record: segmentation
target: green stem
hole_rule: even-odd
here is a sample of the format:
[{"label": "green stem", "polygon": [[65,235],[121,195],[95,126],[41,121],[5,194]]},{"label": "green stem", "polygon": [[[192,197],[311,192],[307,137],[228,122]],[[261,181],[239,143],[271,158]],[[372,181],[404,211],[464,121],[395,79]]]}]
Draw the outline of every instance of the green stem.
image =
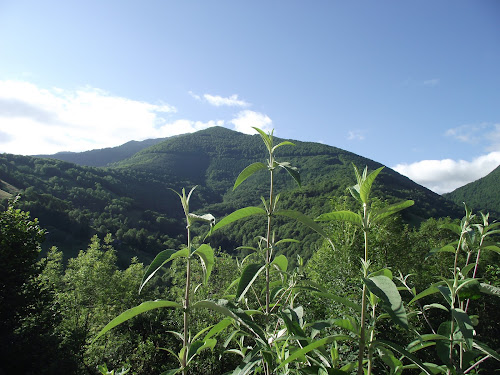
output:
[{"label": "green stem", "polygon": [[[188,312],[189,306],[190,277],[191,269],[191,260],[189,255],[187,259],[186,274],[186,281],[184,299],[184,308],[183,317],[184,327],[183,334],[184,332],[183,343],[183,347],[185,348],[183,356],[181,359],[181,363],[182,371],[183,375],[187,375],[187,371],[186,366],[187,366],[188,344],[188,334],[189,316]],[[190,246],[191,248],[190,232],[189,219],[187,218],[188,223],[187,230],[187,244],[189,251],[191,251]]]},{"label": "green stem", "polygon": [[[363,283],[362,299],[361,316],[360,338],[358,358],[358,375],[363,375],[363,362],[365,346],[365,330],[366,308],[366,300],[367,288],[365,283]],[[364,204],[363,222],[365,251],[365,265],[368,260],[368,254],[367,217],[367,206],[368,205]],[[364,277],[367,278],[367,270],[364,266]]]}]

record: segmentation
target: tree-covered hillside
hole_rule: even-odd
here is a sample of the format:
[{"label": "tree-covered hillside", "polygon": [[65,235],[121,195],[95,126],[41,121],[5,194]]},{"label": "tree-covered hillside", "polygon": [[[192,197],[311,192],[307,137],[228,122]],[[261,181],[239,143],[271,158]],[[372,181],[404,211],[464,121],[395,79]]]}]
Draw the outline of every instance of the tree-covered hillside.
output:
[{"label": "tree-covered hillside", "polygon": [[[178,190],[198,185],[192,204],[193,211],[212,214],[219,220],[231,212],[244,206],[260,205],[260,196],[266,196],[267,175],[258,173],[233,192],[234,181],[243,168],[254,161],[264,161],[266,154],[259,136],[246,135],[223,128],[216,127],[195,133],[166,139],[106,168],[87,167],[56,160],[4,154],[0,156],[0,176],[3,198],[18,191],[23,195],[18,205],[23,209],[29,211],[43,223],[49,231],[46,247],[55,244],[74,255],[93,235],[110,233],[116,238],[116,247],[125,260],[136,254],[142,258],[152,256],[165,247],[175,247],[183,241],[182,211],[178,205],[177,196],[168,189]],[[283,193],[281,199],[282,205],[314,217],[330,209],[330,199],[337,195],[345,195],[347,186],[352,185],[352,164],[372,170],[379,167],[379,163],[337,148],[316,143],[293,141],[296,145],[279,148],[276,156],[278,161],[286,160],[299,169],[303,187],[297,187],[287,178],[286,173],[278,173],[275,183]],[[413,198],[415,205],[404,213],[406,222],[417,223],[429,217],[460,216],[460,208],[449,201],[402,176],[389,168],[384,168],[374,188],[381,198],[390,201]],[[232,227],[231,232],[211,238],[212,245],[232,253],[238,245],[251,242],[256,235],[260,235],[258,219],[250,219]],[[315,233],[286,221],[277,234],[280,238],[301,236],[302,244],[291,244],[286,252],[310,256],[321,240]]]},{"label": "tree-covered hillside", "polygon": [[160,138],[156,139],[149,139],[142,141],[130,141],[120,146],[93,150],[82,152],[60,152],[53,155],[36,155],[36,157],[45,158],[50,158],[69,162],[84,166],[103,167],[107,165],[124,159],[130,157],[141,150],[165,140],[167,138]]},{"label": "tree-covered hillside", "polygon": [[500,214],[500,166],[499,166],[486,176],[482,178],[461,187],[449,193],[443,194],[444,197],[458,204],[465,202],[476,210],[483,210],[488,211],[498,218]]}]

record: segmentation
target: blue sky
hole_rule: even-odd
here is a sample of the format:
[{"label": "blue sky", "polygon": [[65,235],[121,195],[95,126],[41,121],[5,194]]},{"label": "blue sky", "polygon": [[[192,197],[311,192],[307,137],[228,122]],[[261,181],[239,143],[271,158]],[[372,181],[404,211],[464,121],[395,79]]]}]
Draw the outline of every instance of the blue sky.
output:
[{"label": "blue sky", "polygon": [[247,1],[50,1],[0,0],[0,152],[30,155],[63,151],[80,151],[119,145],[131,140],[161,137],[194,131],[217,125],[249,133],[252,126],[274,130],[277,136],[332,145],[370,158],[393,168],[440,194],[483,176],[500,164],[500,1]]}]

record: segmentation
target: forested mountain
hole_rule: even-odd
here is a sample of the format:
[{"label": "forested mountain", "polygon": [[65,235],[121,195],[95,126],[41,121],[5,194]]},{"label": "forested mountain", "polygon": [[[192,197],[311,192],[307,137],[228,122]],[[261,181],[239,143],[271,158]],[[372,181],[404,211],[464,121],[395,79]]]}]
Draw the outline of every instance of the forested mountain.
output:
[{"label": "forested mountain", "polygon": [[149,139],[142,141],[130,141],[120,146],[93,150],[82,152],[61,152],[51,155],[35,155],[35,157],[46,158],[51,158],[69,162],[84,166],[103,167],[107,165],[124,159],[130,157],[141,150],[148,147],[161,142],[167,138],[159,138],[157,139]]},{"label": "forested mountain", "polygon": [[[0,193],[4,199],[9,194],[22,193],[21,208],[30,211],[50,231],[45,246],[56,244],[69,255],[74,255],[93,234],[113,234],[121,257],[128,260],[132,254],[147,258],[165,247],[176,248],[183,240],[182,210],[177,197],[169,188],[179,191],[197,185],[192,201],[192,211],[212,214],[219,220],[235,209],[260,204],[260,196],[265,196],[268,184],[266,173],[257,173],[234,191],[232,187],[240,171],[252,162],[265,161],[266,153],[259,135],[245,135],[219,126],[198,132],[166,139],[142,150],[105,168],[82,166],[58,160],[4,154],[0,156]],[[336,195],[346,195],[346,188],[354,183],[352,164],[372,170],[379,167],[379,163],[331,146],[315,143],[292,141],[297,145],[280,147],[276,156],[278,161],[288,161],[300,171],[302,186],[298,188],[285,172],[277,174],[276,188],[283,193],[280,201],[283,207],[299,210],[313,218],[332,209],[330,199]],[[415,205],[404,213],[406,222],[417,223],[429,217],[460,216],[462,212],[460,207],[386,167],[379,176],[374,187],[376,195],[388,201],[414,199]],[[211,238],[212,245],[231,252],[238,246],[250,243],[256,235],[260,235],[258,219],[249,219],[231,227],[230,231]],[[320,240],[318,236],[294,223],[284,223],[277,234],[280,238],[289,237],[300,237],[304,243],[291,245],[287,251],[309,257]]]},{"label": "forested mountain", "polygon": [[444,197],[458,204],[465,202],[471,207],[476,210],[484,210],[495,214],[496,218],[500,213],[500,166],[499,166],[486,176],[463,186],[449,193],[443,194]]}]

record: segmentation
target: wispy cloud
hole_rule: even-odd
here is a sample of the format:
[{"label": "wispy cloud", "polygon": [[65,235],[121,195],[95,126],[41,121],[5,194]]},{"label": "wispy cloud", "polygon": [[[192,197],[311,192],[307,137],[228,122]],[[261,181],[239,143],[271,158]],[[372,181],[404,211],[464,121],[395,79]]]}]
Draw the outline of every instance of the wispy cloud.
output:
[{"label": "wispy cloud", "polygon": [[80,151],[115,146],[133,140],[163,137],[192,132],[217,125],[222,126],[225,122],[221,120],[213,120],[204,122],[171,118],[177,111],[174,106],[164,103],[150,103],[113,95],[103,90],[91,87],[85,87],[73,90],[66,90],[55,88],[45,89],[28,82],[18,81],[0,81],[0,121],[2,125],[2,132],[0,136],[0,152],[29,155],[46,153],[50,154],[60,151]]},{"label": "wispy cloud", "polygon": [[272,121],[267,115],[257,112],[249,110],[245,110],[239,112],[235,118],[230,121],[228,121],[234,125],[235,130],[247,134],[253,134],[257,132],[251,127],[257,127],[266,132],[270,132],[272,129]]},{"label": "wispy cloud", "polygon": [[348,132],[347,139],[350,140],[357,141],[361,141],[365,139],[365,131],[363,130],[352,130]]},{"label": "wispy cloud", "polygon": [[441,79],[435,78],[431,79],[425,80],[421,83],[425,86],[429,86],[431,87],[439,85]]},{"label": "wispy cloud", "polygon": [[500,123],[481,123],[477,124],[473,124],[463,125],[453,128],[448,129],[445,133],[445,135],[465,143],[474,144],[484,143],[487,151],[493,151],[500,150]]},{"label": "wispy cloud", "polygon": [[391,168],[439,194],[450,192],[459,187],[483,177],[489,173],[500,164],[500,151],[496,151],[476,158],[471,161],[461,160],[456,161],[451,159],[435,160],[424,160],[410,164],[402,163]]},{"label": "wispy cloud", "polygon": [[250,106],[250,103],[240,99],[236,93],[228,97],[224,97],[217,95],[205,94],[201,96],[189,90],[190,95],[197,100],[204,100],[211,105],[218,107],[224,106],[235,107],[246,107]]}]

